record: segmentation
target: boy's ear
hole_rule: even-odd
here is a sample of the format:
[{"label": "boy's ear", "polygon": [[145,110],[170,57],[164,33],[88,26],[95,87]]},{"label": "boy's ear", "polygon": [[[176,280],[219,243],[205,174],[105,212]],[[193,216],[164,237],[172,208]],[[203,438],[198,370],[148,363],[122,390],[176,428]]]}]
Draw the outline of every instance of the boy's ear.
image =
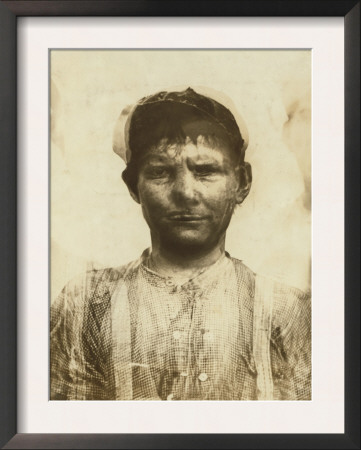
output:
[{"label": "boy's ear", "polygon": [[140,204],[140,200],[138,194],[132,190],[128,185],[127,188],[128,186],[128,190],[133,200],[139,204]]},{"label": "boy's ear", "polygon": [[124,172],[122,174],[123,181],[124,181],[133,200],[139,204],[140,204],[140,201],[137,189],[135,183],[131,182],[124,170]]},{"label": "boy's ear", "polygon": [[251,188],[252,180],[252,169],[250,164],[246,162],[244,162],[239,168],[239,180],[240,182],[239,187],[237,193],[236,202],[237,204],[241,204],[247,196]]}]

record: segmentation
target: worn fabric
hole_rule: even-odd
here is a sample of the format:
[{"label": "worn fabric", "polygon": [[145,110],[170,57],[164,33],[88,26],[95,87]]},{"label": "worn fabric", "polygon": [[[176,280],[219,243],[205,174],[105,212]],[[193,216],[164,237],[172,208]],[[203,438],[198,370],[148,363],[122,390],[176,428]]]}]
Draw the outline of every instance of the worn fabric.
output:
[{"label": "worn fabric", "polygon": [[[131,146],[132,136],[144,135],[144,123],[148,124],[150,117],[153,121],[158,115],[161,117],[170,112],[163,108],[168,107],[172,108],[182,105],[200,112],[214,123],[219,125],[224,130],[240,153],[240,160],[243,161],[245,153],[249,140],[247,127],[239,112],[232,108],[233,112],[217,101],[209,96],[203,95],[195,91],[189,87],[183,91],[161,91],[141,99],[134,105],[129,105],[124,108],[116,123],[113,135],[113,150],[117,154],[128,164],[133,157],[134,148]],[[222,103],[226,100],[222,94]],[[210,96],[214,96],[214,91]],[[140,128],[138,124],[143,124]]]},{"label": "worn fabric", "polygon": [[[67,285],[51,308],[51,344],[50,365],[51,399],[88,400],[257,400],[259,395],[257,387],[257,368],[253,345],[255,290],[258,277],[240,261],[229,256],[225,257],[196,277],[179,287],[172,279],[162,277],[148,267],[148,253],[141,260],[125,267],[88,272],[83,278]],[[269,357],[272,382],[272,398],[276,400],[311,400],[311,313],[309,296],[296,289],[272,281],[272,314],[266,353]]]}]

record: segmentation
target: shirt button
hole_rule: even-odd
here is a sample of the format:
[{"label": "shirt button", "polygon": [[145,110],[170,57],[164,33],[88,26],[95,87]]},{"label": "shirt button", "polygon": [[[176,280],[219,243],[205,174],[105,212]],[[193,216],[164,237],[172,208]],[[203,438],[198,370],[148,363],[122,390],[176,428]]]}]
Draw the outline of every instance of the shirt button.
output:
[{"label": "shirt button", "polygon": [[174,284],[172,280],[171,279],[167,279],[165,283],[167,286],[173,286]]},{"label": "shirt button", "polygon": [[174,394],[172,394],[174,393],[170,394],[167,396],[167,400],[169,401],[173,400]]},{"label": "shirt button", "polygon": [[204,334],[202,332],[204,339],[208,340],[212,340],[213,336],[213,334],[211,332],[205,331]]},{"label": "shirt button", "polygon": [[175,305],[173,304],[169,304],[168,306],[169,316],[171,319],[175,319],[177,316],[178,315],[178,311]]},{"label": "shirt button", "polygon": [[208,379],[208,375],[205,373],[201,373],[198,378],[199,378],[199,380],[203,382],[207,380]]},{"label": "shirt button", "polygon": [[188,375],[188,373],[186,372],[181,372],[180,375],[184,377],[187,377]]},{"label": "shirt button", "polygon": [[177,330],[173,332],[173,338],[177,340],[180,339],[181,335],[181,332]]},{"label": "shirt button", "polygon": [[108,289],[103,285],[99,285],[97,289],[97,293],[96,291],[98,297],[102,297],[107,293]]}]

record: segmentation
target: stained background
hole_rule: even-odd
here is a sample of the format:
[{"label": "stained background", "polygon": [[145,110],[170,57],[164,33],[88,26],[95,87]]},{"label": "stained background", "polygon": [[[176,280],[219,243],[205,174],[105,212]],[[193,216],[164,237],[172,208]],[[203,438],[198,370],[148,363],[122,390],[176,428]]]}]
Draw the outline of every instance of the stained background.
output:
[{"label": "stained background", "polygon": [[50,173],[51,298],[55,298],[68,280],[92,267],[118,266],[138,257],[150,243],[149,233],[139,206],[130,197],[121,177],[125,164],[112,150],[113,128],[122,109],[142,97],[170,87],[202,87],[214,89],[230,97],[246,122],[250,137],[246,159],[253,167],[253,185],[247,200],[236,210],[227,235],[226,248],[231,255],[240,259],[255,272],[268,275],[304,290],[310,290],[311,284],[311,51],[298,50],[247,51],[241,50],[194,51],[176,50],[148,50],[90,51],[52,50],[51,55],[50,78],[51,96]]}]

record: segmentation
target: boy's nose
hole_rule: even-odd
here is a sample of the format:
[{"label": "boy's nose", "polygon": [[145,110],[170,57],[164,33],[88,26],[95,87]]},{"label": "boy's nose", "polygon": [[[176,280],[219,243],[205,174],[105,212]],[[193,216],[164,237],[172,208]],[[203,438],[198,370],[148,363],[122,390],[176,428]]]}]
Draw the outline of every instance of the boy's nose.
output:
[{"label": "boy's nose", "polygon": [[176,175],[173,187],[173,193],[177,199],[187,201],[191,201],[196,199],[196,181],[193,175],[189,170],[184,170],[186,171],[182,171]]}]

